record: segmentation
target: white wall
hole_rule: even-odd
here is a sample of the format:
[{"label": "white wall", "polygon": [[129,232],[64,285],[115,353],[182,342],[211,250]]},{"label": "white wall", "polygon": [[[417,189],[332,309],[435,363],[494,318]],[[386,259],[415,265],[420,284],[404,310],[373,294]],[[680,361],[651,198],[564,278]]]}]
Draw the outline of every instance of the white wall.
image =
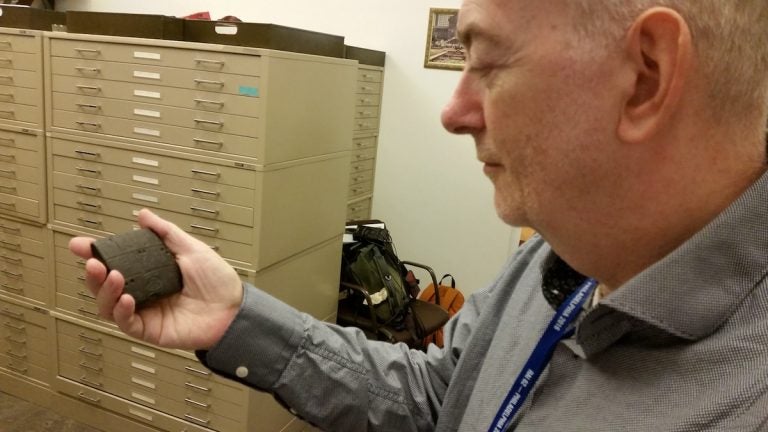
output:
[{"label": "white wall", "polygon": [[439,273],[452,272],[465,294],[483,287],[492,280],[509,254],[515,250],[520,231],[508,227],[498,220],[493,209],[491,184],[483,175],[475,154],[471,138],[450,136],[440,125],[439,114],[459,78],[459,72],[422,68],[429,7],[459,7],[461,0],[445,0],[429,4],[412,0],[283,0],[279,1],[251,0],[208,1],[200,0],[128,1],[120,0],[57,0],[57,9],[88,10],[161,14],[181,16],[200,11],[210,11],[213,19],[233,14],[245,21],[274,23],[345,36],[346,44],[386,51],[387,55],[373,216],[385,220],[393,234],[400,258],[427,263]]}]

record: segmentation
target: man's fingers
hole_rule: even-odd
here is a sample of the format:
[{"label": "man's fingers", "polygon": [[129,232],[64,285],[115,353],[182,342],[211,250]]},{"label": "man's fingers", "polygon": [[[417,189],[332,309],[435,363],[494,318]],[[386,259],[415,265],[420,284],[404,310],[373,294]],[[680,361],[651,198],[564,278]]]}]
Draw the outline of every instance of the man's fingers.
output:
[{"label": "man's fingers", "polygon": [[85,283],[87,288],[94,296],[97,295],[103,284],[107,276],[107,270],[103,263],[93,258],[91,258],[86,261],[85,268]]},{"label": "man's fingers", "polygon": [[131,296],[126,294],[119,297],[119,298],[112,311],[113,318],[115,322],[122,331],[128,335],[136,338],[141,339],[144,331],[144,324],[142,319],[139,315],[135,313],[135,301]]},{"label": "man's fingers", "polygon": [[85,237],[75,237],[70,240],[69,245],[70,251],[81,258],[88,259],[92,257],[91,249],[91,245],[95,240],[91,238]]},{"label": "man's fingers", "polygon": [[138,215],[138,219],[139,225],[145,228],[149,228],[159,236],[170,250],[176,255],[191,252],[198,241],[172,223],[163,219],[147,209],[142,209]]},{"label": "man's fingers", "polygon": [[96,298],[96,302],[98,307],[99,315],[107,319],[114,319],[113,314],[116,304],[122,294],[124,286],[124,278],[119,272],[114,270],[109,273],[98,291]]}]

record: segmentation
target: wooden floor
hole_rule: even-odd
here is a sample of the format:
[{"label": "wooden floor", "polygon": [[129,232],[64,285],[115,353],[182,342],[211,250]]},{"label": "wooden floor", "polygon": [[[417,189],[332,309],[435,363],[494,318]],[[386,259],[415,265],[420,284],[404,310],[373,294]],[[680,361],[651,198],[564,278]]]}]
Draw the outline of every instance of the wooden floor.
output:
[{"label": "wooden floor", "polygon": [[61,416],[49,410],[12,396],[0,391],[0,432],[101,432],[100,430],[90,427]]}]

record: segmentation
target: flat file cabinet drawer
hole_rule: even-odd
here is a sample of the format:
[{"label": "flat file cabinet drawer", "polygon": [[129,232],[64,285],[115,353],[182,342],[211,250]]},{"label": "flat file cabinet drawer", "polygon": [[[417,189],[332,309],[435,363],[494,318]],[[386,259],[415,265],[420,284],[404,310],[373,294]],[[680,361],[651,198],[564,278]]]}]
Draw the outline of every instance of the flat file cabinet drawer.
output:
[{"label": "flat file cabinet drawer", "polygon": [[370,219],[371,205],[371,198],[367,198],[362,200],[361,200],[348,204],[347,209],[347,221],[363,220]]},{"label": "flat file cabinet drawer", "polygon": [[23,105],[14,103],[0,102],[0,121],[5,120],[9,120],[29,123],[33,125],[42,125],[42,110],[35,106],[29,105]]},{"label": "flat file cabinet drawer", "polygon": [[359,150],[368,148],[375,147],[377,143],[377,136],[373,136],[357,137],[353,138],[353,150]]},{"label": "flat file cabinet drawer", "polygon": [[[31,150],[24,148],[5,147],[0,142],[0,161],[10,163],[31,167],[42,170],[44,163],[42,152],[35,150]],[[19,137],[26,137],[22,134],[18,134]]]},{"label": "flat file cabinet drawer", "polygon": [[358,106],[355,110],[355,118],[379,118],[379,108],[376,106]]},{"label": "flat file cabinet drawer", "polygon": [[351,159],[352,163],[354,163],[375,158],[377,150],[376,148],[362,148],[364,149],[354,150],[352,153]]},{"label": "flat file cabinet drawer", "polygon": [[8,69],[0,69],[0,85],[21,87],[42,90],[42,80],[39,72]]},{"label": "flat file cabinet drawer", "polygon": [[40,216],[41,205],[39,201],[11,195],[4,193],[0,193],[0,211],[12,215],[16,215],[20,217],[29,216],[36,218]]},{"label": "flat file cabinet drawer", "polygon": [[214,184],[201,180],[193,180],[182,177],[128,167],[124,167],[95,162],[78,160],[55,155],[53,159],[54,185],[61,186],[60,182],[56,178],[60,175],[68,175],[77,176],[81,179],[76,186],[79,191],[87,193],[101,193],[89,180],[102,180],[190,197],[210,202],[219,202],[249,208],[253,206],[255,199],[254,190],[240,187],[221,184]]},{"label": "flat file cabinet drawer", "polygon": [[364,82],[374,82],[378,83],[382,82],[383,71],[377,70],[373,70],[369,69],[359,68],[357,74],[357,81]]},{"label": "flat file cabinet drawer", "polygon": [[213,157],[220,157],[231,154],[262,159],[264,151],[262,143],[256,138],[222,133],[201,129],[193,129],[154,123],[58,110],[53,110],[53,126],[93,134],[103,134],[155,142],[177,147],[175,151],[184,151],[188,149],[194,149],[205,155]]},{"label": "flat file cabinet drawer", "polygon": [[360,172],[374,169],[375,159],[371,158],[369,159],[365,159],[357,161],[353,161],[350,166],[350,173]]},{"label": "flat file cabinet drawer", "polygon": [[380,101],[381,97],[380,94],[375,94],[367,93],[363,94],[359,93],[355,95],[355,106],[380,106]]},{"label": "flat file cabinet drawer", "polygon": [[48,271],[46,260],[40,257],[17,252],[13,250],[4,248],[0,244],[0,265],[5,264],[14,265],[45,273]]},{"label": "flat file cabinet drawer", "polygon": [[[22,165],[7,161],[8,159],[0,160],[0,179],[10,179],[24,181],[34,183],[40,183],[40,180],[42,167],[34,167]],[[0,153],[5,150],[0,146]]]},{"label": "flat file cabinet drawer", "polygon": [[58,57],[67,57],[90,60],[101,60],[128,63],[163,66],[221,73],[246,73],[257,75],[261,73],[261,57],[257,55],[246,55],[187,49],[156,47],[148,45],[136,45],[101,42],[51,39],[51,55]]},{"label": "flat file cabinet drawer", "polygon": [[134,213],[145,207],[150,208],[157,214],[167,218],[186,231],[192,232],[211,237],[250,244],[253,239],[253,228],[241,225],[233,224],[216,220],[212,220],[195,215],[188,215],[170,211],[163,207],[158,207],[158,203],[150,202],[149,197],[154,201],[156,197],[147,195],[146,200],[134,203],[123,202],[101,197],[96,197],[60,189],[53,189],[53,200],[55,204],[85,211],[95,214],[99,214],[130,219],[134,217]]},{"label": "flat file cabinet drawer", "polygon": [[42,102],[42,96],[40,90],[36,89],[17,87],[6,85],[0,85],[0,102],[7,103],[11,103],[34,106],[40,106]]},{"label": "flat file cabinet drawer", "polygon": [[39,72],[42,68],[41,65],[42,61],[39,53],[32,54],[32,53],[9,52],[5,51],[0,51],[0,69],[9,69],[33,71]]},{"label": "flat file cabinet drawer", "polygon": [[361,94],[381,94],[381,84],[372,82],[358,81],[356,89],[356,93]]},{"label": "flat file cabinet drawer", "polygon": [[[46,257],[47,253],[43,243],[33,239],[13,234],[9,234],[5,231],[0,231],[0,248],[10,251],[20,252],[40,257]],[[11,222],[4,220],[0,220],[0,224],[9,225]]]},{"label": "flat file cabinet drawer", "polygon": [[350,174],[350,185],[355,185],[364,182],[372,182],[374,175],[374,170],[368,170],[366,171],[355,172]]},{"label": "flat file cabinet drawer", "polygon": [[[0,218],[0,239],[11,242],[9,248],[7,243],[0,242],[0,248],[16,251],[19,250],[15,242],[16,236],[35,241],[35,243],[41,243],[45,241],[46,232],[46,228],[42,227]],[[13,237],[4,237],[4,234],[9,234]],[[46,256],[44,255],[33,254],[39,256]]]},{"label": "flat file cabinet drawer", "polygon": [[[138,227],[137,221],[83,211],[59,205],[54,205],[54,220],[77,226],[100,231],[106,235],[126,232]],[[195,230],[187,225],[178,224],[186,231],[206,244],[218,253],[224,258],[247,263],[253,262],[253,247],[249,244],[209,237],[206,230]],[[174,222],[178,222],[173,215],[168,216],[168,212],[155,211],[161,216]],[[207,234],[202,234],[197,231],[202,231]],[[138,205],[135,212],[138,213]]]},{"label": "flat file cabinet drawer", "polygon": [[1,178],[0,179],[0,192],[3,193],[29,199],[36,199],[42,196],[43,191],[40,185],[32,183]]},{"label": "flat file cabinet drawer", "polygon": [[355,197],[361,196],[367,194],[372,193],[373,189],[373,183],[369,181],[370,182],[364,182],[352,185],[350,185],[348,197],[351,199]]},{"label": "flat file cabinet drawer", "polygon": [[52,87],[54,92],[75,94],[85,96],[91,96],[163,105],[212,112],[237,115],[249,117],[261,117],[261,99],[256,97],[235,95],[222,93],[183,89],[146,84],[129,83],[60,75],[53,75],[52,80]]},{"label": "flat file cabinet drawer", "polygon": [[40,54],[41,52],[41,41],[39,37],[33,36],[6,34],[0,34],[0,51],[4,51]]},{"label": "flat file cabinet drawer", "polygon": [[54,109],[126,119],[151,123],[170,125],[219,133],[247,136],[256,138],[262,135],[261,128],[261,122],[250,117],[210,112],[194,109],[179,108],[147,103],[141,103],[96,97],[82,96],[63,93],[53,93],[53,100],[52,105]]},{"label": "flat file cabinet drawer", "polygon": [[[8,323],[12,325],[2,324],[0,328],[9,329],[13,331],[28,329],[27,324],[31,324],[36,327],[48,328],[49,324],[49,316],[42,312],[17,305],[0,299],[0,322],[4,323]],[[30,337],[38,338],[35,335],[29,334]],[[46,336],[39,336],[45,338]]]},{"label": "flat file cabinet drawer", "polygon": [[256,76],[228,74],[145,65],[94,61],[57,57],[52,57],[52,74],[57,75],[64,75],[88,78],[94,78],[131,83],[155,85],[237,95],[249,95],[258,96],[260,92],[260,78]]},{"label": "flat file cabinet drawer", "polygon": [[[104,197],[141,206],[161,208],[203,218],[228,222],[248,226],[254,226],[254,214],[252,208],[236,206],[206,201],[195,198],[172,194],[109,182],[89,179],[60,173],[54,173],[53,182],[55,188],[75,193],[77,207],[97,211],[95,202]],[[84,189],[82,185],[88,185],[89,189]]]},{"label": "flat file cabinet drawer", "polygon": [[47,299],[48,287],[47,289],[48,284],[41,286],[13,278],[10,278],[4,275],[0,275],[0,292],[2,292],[18,296],[28,300],[33,300],[40,303],[45,303]]},{"label": "flat file cabinet drawer", "polygon": [[378,129],[379,123],[378,118],[357,118],[355,120],[353,130],[357,131]]},{"label": "flat file cabinet drawer", "polygon": [[40,152],[39,163],[41,167],[44,159],[42,155],[44,148],[44,136],[42,135],[20,133],[2,130],[0,130],[0,151],[5,152],[5,148],[21,148]]},{"label": "flat file cabinet drawer", "polygon": [[151,172],[164,173],[173,173],[174,175],[194,180],[199,180],[211,183],[218,183],[243,187],[253,187],[256,183],[257,174],[255,171],[181,159],[136,151],[101,146],[59,139],[51,139],[52,154],[70,157],[80,160],[100,162],[127,167],[133,167]]}]

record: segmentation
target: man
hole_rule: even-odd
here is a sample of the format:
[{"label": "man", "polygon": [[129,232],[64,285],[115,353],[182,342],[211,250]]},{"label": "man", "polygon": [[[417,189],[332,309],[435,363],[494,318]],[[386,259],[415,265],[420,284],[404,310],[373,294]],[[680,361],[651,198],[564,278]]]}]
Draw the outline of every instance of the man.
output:
[{"label": "man", "polygon": [[[478,156],[494,186],[497,212],[507,224],[533,226],[542,236],[526,243],[487,290],[474,294],[446,328],[446,347],[421,353],[398,346],[366,341],[360,332],[320,323],[249,287],[243,290],[234,272],[207,247],[145,210],[139,216],[140,224],[156,231],[176,254],[186,282],[182,293],[135,315],[131,296],[121,296],[123,278],[91,259],[87,262],[87,284],[97,295],[100,313],[115,320],[125,333],[163,346],[202,350],[199,355],[213,370],[274,394],[308,420],[328,430],[374,430],[659,431],[768,431],[768,228],[768,181],[764,135],[768,81],[768,4],[763,0],[540,0],[464,0],[458,26],[469,60],[452,100],[442,115],[448,131],[474,136]],[[578,315],[575,335],[558,335],[550,350],[539,356],[540,336],[549,333],[556,307],[560,317]],[[585,274],[601,283],[593,295],[587,288],[565,299]],[[75,254],[90,258],[87,238],[70,243]],[[527,373],[536,358],[543,357],[541,377]]]}]

